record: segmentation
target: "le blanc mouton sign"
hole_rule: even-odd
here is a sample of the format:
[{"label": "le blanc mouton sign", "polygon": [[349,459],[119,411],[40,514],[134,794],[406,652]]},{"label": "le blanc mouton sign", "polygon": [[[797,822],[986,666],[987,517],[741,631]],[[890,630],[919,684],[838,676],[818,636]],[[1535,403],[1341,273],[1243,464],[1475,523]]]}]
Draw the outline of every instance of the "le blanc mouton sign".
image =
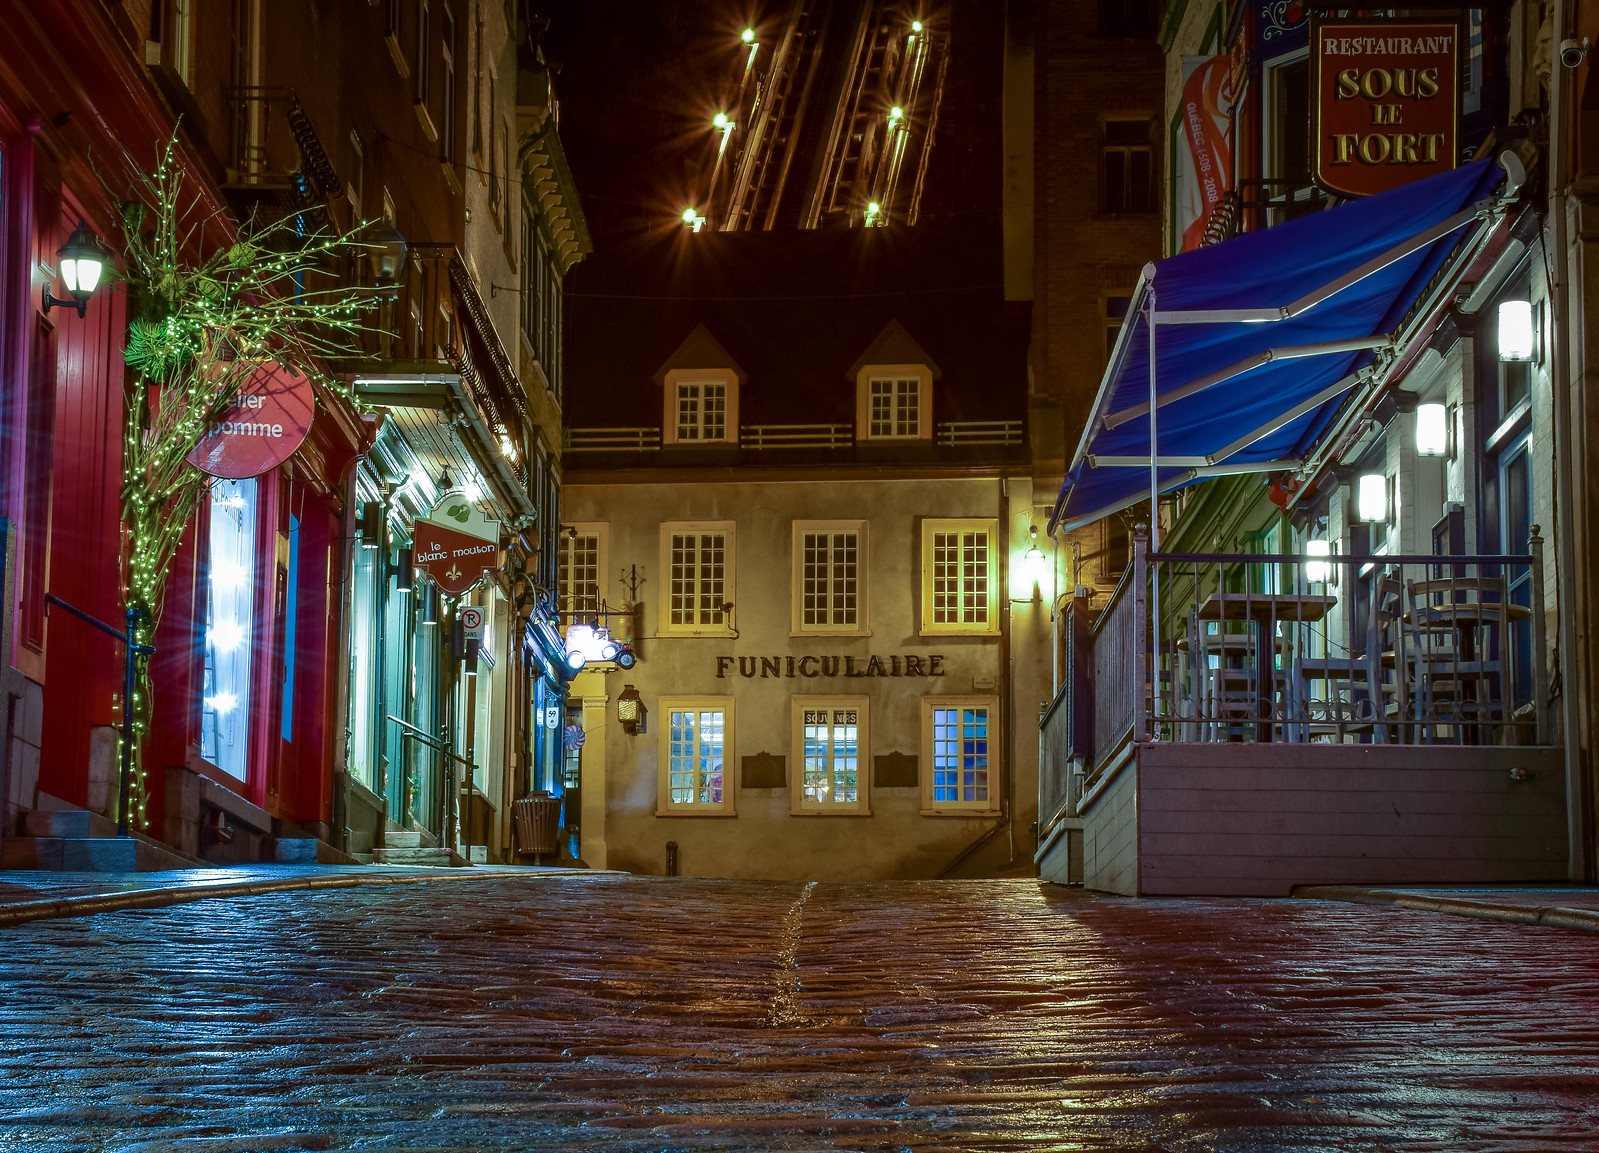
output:
[{"label": "le blanc mouton sign", "polygon": [[416,520],[413,527],[413,561],[416,568],[427,573],[447,595],[460,596],[472,588],[485,574],[498,566],[500,531],[499,522],[488,517],[458,489],[442,495],[426,517]]},{"label": "le blanc mouton sign", "polygon": [[1460,88],[1459,25],[1450,21],[1328,19],[1313,22],[1311,37],[1313,120],[1312,159],[1316,183],[1339,197],[1367,196],[1454,168],[1458,161]]}]

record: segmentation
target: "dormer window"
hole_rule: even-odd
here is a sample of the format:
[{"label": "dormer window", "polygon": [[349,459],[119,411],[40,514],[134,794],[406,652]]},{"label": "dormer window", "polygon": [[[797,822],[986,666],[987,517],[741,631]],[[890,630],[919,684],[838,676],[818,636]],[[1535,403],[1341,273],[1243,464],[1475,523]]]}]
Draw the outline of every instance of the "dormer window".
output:
[{"label": "dormer window", "polygon": [[681,442],[726,441],[726,383],[711,381],[679,382],[676,387],[676,441]]},{"label": "dormer window", "polygon": [[870,415],[869,437],[873,439],[892,438],[915,438],[919,435],[920,411],[920,381],[915,378],[873,378],[869,379]]},{"label": "dormer window", "polygon": [[746,376],[703,324],[696,327],[655,375],[662,388],[662,441],[664,445],[694,446],[732,446],[739,442],[739,393]]},{"label": "dormer window", "polygon": [[939,368],[897,320],[890,321],[849,371],[857,386],[856,433],[858,441],[932,441],[933,428],[933,382],[939,375]]}]

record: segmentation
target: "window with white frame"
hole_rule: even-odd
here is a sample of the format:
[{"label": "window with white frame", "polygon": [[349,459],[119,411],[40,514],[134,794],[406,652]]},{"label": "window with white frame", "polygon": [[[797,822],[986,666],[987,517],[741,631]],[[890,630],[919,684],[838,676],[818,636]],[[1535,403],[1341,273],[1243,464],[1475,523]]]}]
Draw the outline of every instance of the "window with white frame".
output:
[{"label": "window with white frame", "polygon": [[997,521],[989,519],[929,520],[923,522],[922,557],[922,633],[994,633],[999,629],[995,592],[997,585]]},{"label": "window with white frame", "polygon": [[729,630],[724,608],[733,598],[733,529],[730,523],[711,524],[666,524],[662,530],[662,568],[667,574],[663,619],[665,631],[682,634],[707,633],[726,635]]},{"label": "window with white frame", "polygon": [[922,739],[923,754],[922,763],[923,810],[929,812],[991,811],[997,809],[1000,794],[997,757],[997,701],[993,698],[930,697],[923,700]]},{"label": "window with white frame", "polygon": [[658,814],[683,814],[730,815],[733,811],[733,784],[725,772],[733,751],[733,700],[726,697],[661,698],[657,708],[662,719],[661,734]]},{"label": "window with white frame", "polygon": [[795,697],[793,701],[793,763],[795,767],[791,790],[791,810],[796,813],[867,814],[868,791],[865,767],[869,751],[867,697]]},{"label": "window with white frame", "polygon": [[201,757],[241,781],[247,777],[251,708],[251,674],[255,653],[253,637],[258,511],[258,485],[255,479],[233,480],[218,478],[211,482],[209,499],[208,570],[204,684],[202,696]]},{"label": "window with white frame", "polygon": [[719,382],[685,382],[677,385],[676,436],[677,441],[722,441],[726,439],[726,384]]},{"label": "window with white frame", "polygon": [[574,525],[575,532],[563,532],[560,538],[560,560],[559,581],[562,624],[583,623],[600,626],[606,623],[598,615],[603,603],[603,576],[605,569],[605,525]]},{"label": "window with white frame", "polygon": [[888,379],[874,378],[869,383],[870,420],[869,435],[872,439],[918,437],[920,428],[920,397],[921,383],[919,379]]},{"label": "window with white frame", "polygon": [[794,610],[793,631],[797,633],[842,633],[857,635],[866,632],[866,521],[830,522],[795,521],[794,526]]}]

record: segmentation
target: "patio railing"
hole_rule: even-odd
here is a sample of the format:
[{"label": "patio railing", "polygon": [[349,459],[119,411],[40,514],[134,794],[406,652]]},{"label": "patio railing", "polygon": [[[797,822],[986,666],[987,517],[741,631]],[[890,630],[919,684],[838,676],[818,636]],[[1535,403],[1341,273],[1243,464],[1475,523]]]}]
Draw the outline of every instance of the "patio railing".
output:
[{"label": "patio railing", "polygon": [[[1526,555],[1275,555],[1212,553],[1150,553],[1142,534],[1135,541],[1133,563],[1111,599],[1085,628],[1076,619],[1088,613],[1075,601],[1067,608],[1061,692],[1040,723],[1052,757],[1075,759],[1088,782],[1130,741],[1430,744],[1547,744],[1552,736],[1541,539],[1534,525]],[[1065,776],[1041,787],[1041,804],[1056,802],[1072,787]]]}]

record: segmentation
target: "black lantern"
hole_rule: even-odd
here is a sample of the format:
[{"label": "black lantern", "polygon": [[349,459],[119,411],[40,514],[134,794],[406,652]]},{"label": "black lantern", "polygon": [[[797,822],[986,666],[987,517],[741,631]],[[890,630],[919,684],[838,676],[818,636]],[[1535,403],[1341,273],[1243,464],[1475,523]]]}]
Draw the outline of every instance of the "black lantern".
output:
[{"label": "black lantern", "polygon": [[407,245],[401,233],[391,223],[384,221],[369,231],[366,238],[377,282],[384,285],[391,285],[397,282],[407,253]]},{"label": "black lantern", "polygon": [[644,708],[640,694],[632,684],[625,684],[616,701],[617,717],[623,728],[630,735],[637,735],[643,718]]},{"label": "black lantern", "polygon": [[87,303],[98,285],[106,257],[100,241],[89,230],[85,220],[81,220],[66,242],[57,252],[60,275],[71,299],[55,298],[47,284],[42,296],[43,310],[47,315],[54,306],[73,307],[81,318],[85,315]]}]

